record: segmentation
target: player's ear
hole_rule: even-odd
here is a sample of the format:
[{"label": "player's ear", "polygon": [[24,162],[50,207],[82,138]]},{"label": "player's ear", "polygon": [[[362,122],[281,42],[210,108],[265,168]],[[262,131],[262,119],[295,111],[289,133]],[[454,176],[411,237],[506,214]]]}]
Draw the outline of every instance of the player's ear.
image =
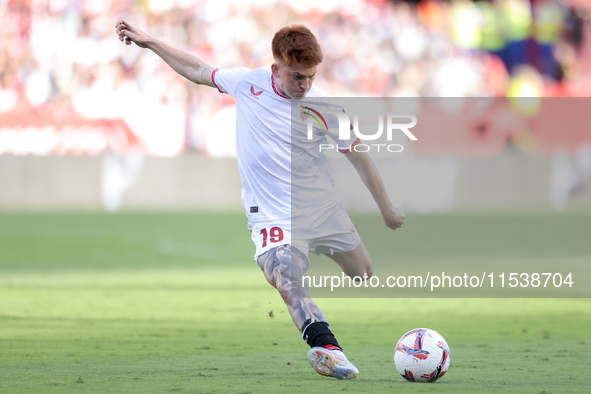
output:
[{"label": "player's ear", "polygon": [[279,77],[279,65],[277,63],[273,63],[271,66],[271,70],[276,79],[277,78]]}]

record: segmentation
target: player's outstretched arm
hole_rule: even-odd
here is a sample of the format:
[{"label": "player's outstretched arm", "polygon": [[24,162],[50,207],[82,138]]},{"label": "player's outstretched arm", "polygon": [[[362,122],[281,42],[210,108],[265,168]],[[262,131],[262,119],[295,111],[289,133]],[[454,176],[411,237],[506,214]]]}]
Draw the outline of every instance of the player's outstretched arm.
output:
[{"label": "player's outstretched arm", "polygon": [[132,42],[142,48],[147,48],[151,50],[164,60],[172,69],[182,76],[195,83],[214,87],[211,78],[214,68],[209,66],[197,57],[172,47],[150,36],[125,20],[117,20],[115,28],[120,40],[130,46]]},{"label": "player's outstretched arm", "polygon": [[378,206],[386,226],[394,230],[401,227],[405,221],[405,215],[401,210],[394,207],[391,202],[386,190],[385,186],[377,169],[373,161],[369,155],[364,152],[358,152],[353,150],[345,155],[353,165],[359,174],[363,182],[369,190]]}]

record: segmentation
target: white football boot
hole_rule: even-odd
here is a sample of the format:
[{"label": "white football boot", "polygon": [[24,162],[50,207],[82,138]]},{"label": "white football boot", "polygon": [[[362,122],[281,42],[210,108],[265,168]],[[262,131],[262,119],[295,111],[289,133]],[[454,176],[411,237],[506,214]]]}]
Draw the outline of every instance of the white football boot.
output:
[{"label": "white football boot", "polygon": [[359,371],[346,357],[342,351],[338,350],[330,350],[320,347],[314,347],[309,350],[307,355],[309,361],[312,366],[319,374],[340,379],[356,379],[359,375]]}]

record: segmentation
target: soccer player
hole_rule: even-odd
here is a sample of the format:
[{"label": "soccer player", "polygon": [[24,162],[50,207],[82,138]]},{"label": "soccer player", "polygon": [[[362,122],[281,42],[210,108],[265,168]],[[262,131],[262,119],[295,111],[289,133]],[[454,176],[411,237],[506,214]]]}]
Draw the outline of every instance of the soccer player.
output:
[{"label": "soccer player", "polygon": [[[286,304],[293,321],[310,347],[307,359],[319,374],[344,379],[355,379],[359,373],[357,368],[347,359],[318,306],[308,297],[292,297],[292,289],[297,285],[292,276],[292,269],[300,273],[299,278],[309,268],[308,251],[325,254],[337,263],[347,276],[369,278],[373,275],[371,259],[349,217],[335,197],[324,154],[316,149],[312,155],[301,150],[300,156],[292,154],[291,133],[291,101],[329,96],[313,84],[317,69],[323,58],[321,49],[313,33],[303,25],[292,25],[278,30],[272,40],[272,51],[275,61],[269,69],[263,68],[252,70],[246,68],[218,69],[205,64],[201,59],[172,47],[148,35],[127,21],[119,20],[116,24],[116,32],[123,43],[150,49],[178,73],[194,83],[212,87],[235,98],[237,115],[236,126],[237,159],[243,188],[242,200],[256,250],[255,259],[269,283],[277,289]],[[356,141],[335,141],[357,171],[376,202],[387,227],[397,229],[404,223],[405,215],[391,204],[384,185],[371,158],[365,153],[355,151]],[[323,184],[306,198],[298,215],[292,215],[292,170],[311,178],[311,184]],[[306,237],[292,236],[292,229],[296,226],[305,228]]]}]

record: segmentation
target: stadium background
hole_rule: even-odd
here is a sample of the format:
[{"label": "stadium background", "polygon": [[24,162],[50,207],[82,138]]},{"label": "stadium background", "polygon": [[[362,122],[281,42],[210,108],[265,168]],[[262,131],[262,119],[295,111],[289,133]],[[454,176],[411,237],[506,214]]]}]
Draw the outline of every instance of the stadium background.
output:
[{"label": "stadium background", "polygon": [[[0,58],[0,203],[1,209],[108,209],[240,209],[238,177],[235,164],[233,99],[214,90],[196,86],[180,77],[150,51],[120,44],[114,32],[114,21],[123,16],[166,43],[196,54],[215,67],[267,67],[271,64],[270,38],[279,27],[292,23],[305,23],[316,33],[326,56],[315,83],[336,96],[439,97],[502,97],[506,96],[583,97],[591,93],[591,44],[588,1],[537,1],[453,2],[327,1],[320,4],[309,1],[94,1],[1,1]],[[551,135],[536,135],[534,130],[513,130],[493,142],[485,139],[479,145],[447,151],[448,162],[428,162],[437,155],[423,153],[418,165],[436,179],[438,170],[454,175],[446,186],[449,191],[439,203],[415,206],[426,191],[409,185],[394,192],[394,201],[405,210],[442,211],[467,206],[479,208],[531,204],[564,209],[572,199],[579,205],[589,201],[589,175],[591,171],[590,135],[565,126]],[[364,206],[365,200],[344,202],[350,209]],[[350,176],[336,167],[335,178]]]}]

